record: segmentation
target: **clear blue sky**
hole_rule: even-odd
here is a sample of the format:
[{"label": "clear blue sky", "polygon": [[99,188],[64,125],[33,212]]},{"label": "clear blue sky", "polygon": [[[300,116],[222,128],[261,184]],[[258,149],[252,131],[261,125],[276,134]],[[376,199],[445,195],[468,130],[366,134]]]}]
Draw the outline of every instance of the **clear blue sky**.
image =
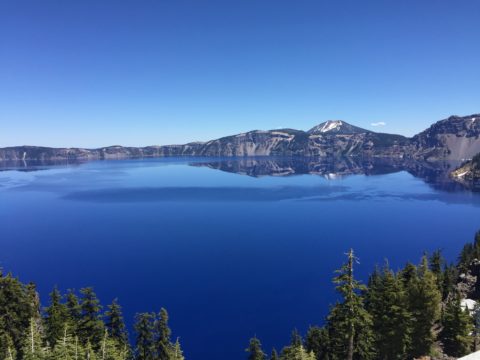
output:
[{"label": "clear blue sky", "polygon": [[[480,112],[480,0],[383,0],[379,1],[309,0],[178,0],[124,1],[119,0],[43,1],[1,0],[0,5],[0,146],[30,144],[34,145],[95,147],[114,144],[131,145],[167,144],[209,139],[248,130],[287,127],[307,129],[327,119],[342,119],[362,127],[410,135],[451,114],[465,115]],[[371,127],[374,122],[386,122],[386,127]]]}]

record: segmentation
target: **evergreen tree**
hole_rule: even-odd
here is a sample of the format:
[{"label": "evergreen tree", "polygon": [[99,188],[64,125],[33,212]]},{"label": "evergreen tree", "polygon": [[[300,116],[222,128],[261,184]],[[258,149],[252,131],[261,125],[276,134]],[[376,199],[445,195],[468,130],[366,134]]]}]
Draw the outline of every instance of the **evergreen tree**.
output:
[{"label": "evergreen tree", "polygon": [[315,327],[310,327],[307,333],[305,341],[305,349],[308,353],[313,352],[315,355],[317,360],[324,360],[328,359],[329,348],[328,347],[328,332],[325,328]]},{"label": "evergreen tree", "polygon": [[184,360],[184,358],[183,353],[178,337],[176,341],[173,345],[171,351],[170,360]]},{"label": "evergreen tree", "polygon": [[108,310],[105,314],[107,319],[106,324],[110,337],[116,340],[122,349],[123,348],[128,345],[128,336],[122,313],[121,308],[116,299],[114,299],[111,305],[108,306]]},{"label": "evergreen tree", "polygon": [[78,339],[73,337],[69,329],[67,324],[64,324],[64,327],[62,336],[58,338],[53,349],[51,360],[75,360],[79,358],[79,354],[83,353],[83,349],[79,348]]},{"label": "evergreen tree", "polygon": [[445,265],[444,268],[442,277],[443,281],[442,290],[442,300],[444,301],[448,298],[449,294],[453,292],[455,289],[456,281],[458,277],[458,269],[453,265]]},{"label": "evergreen tree", "polygon": [[434,325],[439,318],[440,310],[441,295],[437,287],[437,280],[435,276],[429,269],[426,257],[424,256],[418,270],[417,276],[413,278],[407,289],[408,293],[408,297],[409,309],[412,315],[411,329],[412,333],[412,338],[410,352],[410,357],[417,357],[429,355],[435,339],[432,329]]},{"label": "evergreen tree", "polygon": [[136,355],[136,360],[155,360],[155,348],[154,329],[154,325],[155,315],[151,313],[141,313],[136,315],[136,322],[134,326],[136,333],[135,349]]},{"label": "evergreen tree", "polygon": [[[5,339],[9,339],[8,343],[13,342],[15,349],[19,350],[22,346],[22,342],[24,335],[28,330],[31,318],[34,317],[34,311],[27,286],[24,285],[10,274],[4,275],[0,268],[0,336]],[[0,354],[8,354],[8,349],[7,340],[0,342]],[[22,355],[20,350],[20,356]]]},{"label": "evergreen tree", "polygon": [[445,264],[445,260],[442,256],[441,254],[441,250],[435,250],[429,259],[429,267],[431,272],[436,276],[437,282],[437,287],[440,292],[443,293],[443,287],[444,283],[443,278],[444,273],[443,272],[443,268]]},{"label": "evergreen tree", "polygon": [[156,346],[157,355],[159,360],[169,360],[169,355],[171,351],[172,346],[170,336],[171,338],[171,331],[168,325],[168,313],[165,308],[161,308],[158,319],[155,325],[157,335]]},{"label": "evergreen tree", "polygon": [[279,360],[279,357],[276,349],[274,348],[273,348],[271,353],[270,360]]},{"label": "evergreen tree", "polygon": [[294,347],[297,347],[302,345],[302,340],[301,336],[296,328],[292,331],[290,345]]},{"label": "evergreen tree", "polygon": [[250,340],[248,348],[245,351],[249,353],[247,360],[265,360],[267,355],[263,352],[260,340],[258,338],[254,337],[250,339]]},{"label": "evergreen tree", "polygon": [[43,349],[41,334],[36,320],[32,317],[28,328],[24,335],[22,343],[22,360],[43,360],[46,356],[46,352],[44,348]]},{"label": "evergreen tree", "polygon": [[87,342],[84,348],[84,353],[83,358],[86,360],[97,360],[97,356],[89,340]]},{"label": "evergreen tree", "polygon": [[65,305],[61,303],[62,297],[56,286],[50,294],[50,306],[45,309],[46,315],[44,322],[45,324],[46,342],[50,347],[54,348],[57,341],[59,339],[63,336],[68,317],[67,309]]},{"label": "evergreen tree", "polygon": [[472,319],[467,308],[463,310],[460,304],[460,297],[456,295],[451,296],[446,305],[442,321],[443,328],[440,334],[440,338],[444,346],[445,353],[451,356],[458,357],[464,356],[470,352],[473,338],[469,335],[472,333],[473,329]]},{"label": "evergreen tree", "polygon": [[0,334],[0,359],[11,360],[15,360],[17,355],[17,352],[14,344],[13,341],[9,335],[5,333],[1,333],[3,334]]},{"label": "evergreen tree", "polygon": [[67,312],[69,320],[70,327],[73,334],[77,334],[80,327],[80,323],[82,316],[82,310],[78,298],[75,294],[73,290],[68,290],[66,298],[66,304]]},{"label": "evergreen tree", "polygon": [[365,309],[361,292],[366,290],[365,286],[361,284],[355,279],[353,274],[355,257],[352,249],[348,255],[348,262],[342,266],[341,270],[337,270],[338,275],[333,280],[337,285],[336,289],[343,298],[343,302],[338,304],[332,309],[330,314],[327,319],[329,324],[327,324],[331,355],[332,359],[352,360],[353,358],[366,359],[372,359],[374,355],[372,327],[372,320],[370,315]]},{"label": "evergreen tree", "polygon": [[285,348],[283,352],[282,350],[282,356],[279,358],[282,360],[316,360],[315,355],[313,352],[307,352],[301,343],[299,346],[291,346],[287,348]]},{"label": "evergreen tree", "polygon": [[80,290],[82,297],[81,308],[82,312],[79,327],[79,334],[80,338],[85,345],[88,341],[94,350],[98,350],[104,335],[104,324],[100,317],[101,305],[92,288],[85,288]]},{"label": "evergreen tree", "polygon": [[406,355],[410,342],[410,328],[411,316],[407,309],[407,298],[404,290],[402,281],[389,269],[387,264],[383,270],[383,274],[377,273],[375,282],[370,284],[367,294],[367,309],[371,315],[373,320],[373,330],[375,334],[375,346],[377,353],[378,359],[403,359]]}]

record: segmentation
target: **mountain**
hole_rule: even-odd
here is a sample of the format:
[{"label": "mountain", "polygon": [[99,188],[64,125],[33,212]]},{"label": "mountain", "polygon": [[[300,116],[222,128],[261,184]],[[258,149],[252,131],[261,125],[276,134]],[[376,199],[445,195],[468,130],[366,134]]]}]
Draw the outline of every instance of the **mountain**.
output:
[{"label": "mountain", "polygon": [[461,117],[457,116],[452,116],[447,119],[439,121],[424,131],[416,135],[412,139],[412,143],[415,149],[411,149],[413,154],[417,157],[430,158],[442,158],[460,160],[471,159],[475,154],[480,153],[480,114]]},{"label": "mountain", "polygon": [[172,156],[238,157],[253,156],[307,156],[311,157],[350,156],[374,157],[410,158],[426,160],[456,160],[469,159],[480,151],[480,114],[462,117],[452,116],[435,124],[411,138],[393,134],[379,133],[357,127],[341,120],[326,121],[306,131],[292,129],[256,130],[205,142],[196,142],[180,145],[137,147],[112,146],[98,149],[68,148],[55,148],[27,146],[0,148],[0,161],[51,161],[134,158]]},{"label": "mountain", "polygon": [[357,134],[368,133],[371,131],[364,129],[360,128],[349,124],[341,120],[332,120],[325,122],[318,125],[309,130],[308,133],[312,135],[325,134]]}]

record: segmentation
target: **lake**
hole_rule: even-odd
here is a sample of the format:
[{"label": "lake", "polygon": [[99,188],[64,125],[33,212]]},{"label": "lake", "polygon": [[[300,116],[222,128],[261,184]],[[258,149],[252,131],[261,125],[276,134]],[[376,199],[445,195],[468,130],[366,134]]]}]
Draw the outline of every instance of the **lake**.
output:
[{"label": "lake", "polygon": [[36,281],[45,306],[52,287],[57,284],[61,290],[93,286],[105,306],[118,296],[130,329],[136,312],[168,310],[174,335],[180,337],[187,359],[244,359],[249,338],[255,335],[260,338],[266,351],[287,344],[293,327],[305,332],[309,325],[321,324],[336,296],[330,279],[346,257],[344,253],[352,246],[360,260],[355,273],[365,281],[375,264],[382,264],[386,257],[395,270],[409,261],[418,262],[423,252],[440,248],[449,261],[453,261],[464,244],[472,240],[475,232],[480,229],[480,196],[449,179],[448,172],[454,164],[434,164],[387,160],[261,158],[247,159],[205,159],[165,158],[141,160],[98,161],[74,164],[3,164],[0,168],[0,266],[27,281]]}]

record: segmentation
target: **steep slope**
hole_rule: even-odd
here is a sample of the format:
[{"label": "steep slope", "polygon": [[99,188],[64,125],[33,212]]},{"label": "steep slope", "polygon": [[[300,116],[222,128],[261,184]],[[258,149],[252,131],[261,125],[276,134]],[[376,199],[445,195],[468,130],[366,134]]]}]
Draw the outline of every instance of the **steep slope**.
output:
[{"label": "steep slope", "polygon": [[458,160],[471,158],[476,154],[480,152],[480,114],[461,117],[457,116],[452,116],[447,119],[439,121],[424,131],[414,136],[412,140],[413,147],[410,151],[412,156],[430,159],[451,159]]},{"label": "steep slope", "polygon": [[465,163],[459,168],[452,172],[452,177],[458,181],[463,182],[475,183],[478,184],[478,188],[480,188],[480,152],[470,160]]}]

